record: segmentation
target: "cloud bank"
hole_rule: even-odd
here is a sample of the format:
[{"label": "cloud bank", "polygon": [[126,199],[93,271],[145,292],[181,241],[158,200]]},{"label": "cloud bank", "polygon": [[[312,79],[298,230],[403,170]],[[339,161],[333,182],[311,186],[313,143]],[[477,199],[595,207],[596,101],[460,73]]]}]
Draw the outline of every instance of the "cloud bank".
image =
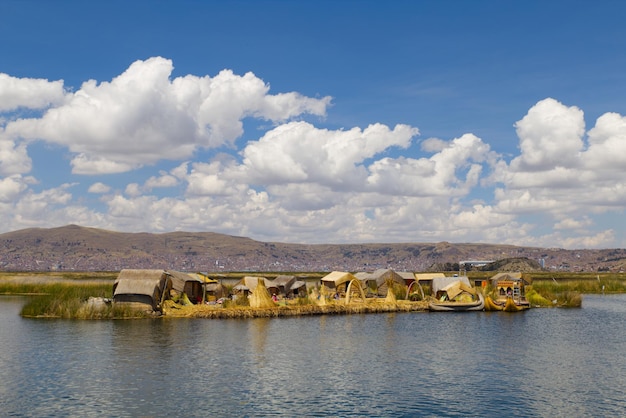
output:
[{"label": "cloud bank", "polygon": [[[549,98],[539,101],[512,126],[519,138],[519,153],[509,158],[495,153],[487,141],[469,132],[457,138],[419,138],[419,129],[408,124],[389,126],[375,122],[368,126],[331,129],[322,125],[331,104],[331,97],[307,97],[295,92],[271,94],[269,85],[250,72],[241,76],[225,69],[213,77],[189,75],[172,79],[173,63],[160,56],[132,63],[126,71],[109,81],[87,80],[74,92],[61,81],[21,79],[0,72],[0,218],[5,231],[34,226],[53,226],[73,223],[124,231],[214,231],[270,241],[301,242],[485,242],[572,248],[625,246],[626,242],[600,221],[604,216],[623,214],[626,203],[626,117],[615,113],[601,115],[590,130],[586,128],[583,110]],[[45,165],[47,161],[34,161],[28,150],[37,142],[65,149],[73,181],[55,185],[32,175],[33,164]],[[244,132],[245,120],[261,122],[264,131]],[[120,172],[127,181],[120,186]]]}]

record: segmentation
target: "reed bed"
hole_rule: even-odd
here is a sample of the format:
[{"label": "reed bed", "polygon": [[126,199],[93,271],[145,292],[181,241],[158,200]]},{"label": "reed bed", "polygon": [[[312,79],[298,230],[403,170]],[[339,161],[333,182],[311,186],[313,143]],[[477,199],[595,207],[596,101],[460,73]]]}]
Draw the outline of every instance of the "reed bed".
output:
[{"label": "reed bed", "polygon": [[[5,293],[31,295],[19,314],[24,317],[35,318],[89,319],[141,318],[153,315],[147,313],[131,309],[127,307],[113,304],[106,304],[103,300],[111,300],[112,286],[106,283],[82,281],[80,282],[54,282],[45,284],[4,283],[0,284],[0,292]],[[103,302],[99,304],[88,303],[91,298],[100,298]]]},{"label": "reed bed", "polygon": [[370,301],[346,304],[341,301],[335,301],[322,305],[318,305],[313,303],[305,304],[302,301],[287,305],[278,305],[273,307],[255,308],[240,306],[223,307],[211,305],[173,306],[169,302],[164,309],[164,316],[169,317],[204,318],[219,319],[240,318],[276,317],[315,315],[338,315],[395,312],[405,312],[426,311],[428,307],[426,302],[397,301],[393,303],[385,302],[385,299],[378,299]]}]

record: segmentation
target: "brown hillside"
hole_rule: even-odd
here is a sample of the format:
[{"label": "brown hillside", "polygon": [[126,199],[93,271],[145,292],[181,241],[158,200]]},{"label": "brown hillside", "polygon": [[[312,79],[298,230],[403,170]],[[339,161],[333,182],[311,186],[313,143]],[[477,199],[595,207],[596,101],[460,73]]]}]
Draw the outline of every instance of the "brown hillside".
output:
[{"label": "brown hillside", "polygon": [[327,244],[311,245],[261,242],[250,239],[209,232],[175,232],[159,234],[145,233],[124,233],[70,225],[57,228],[34,228],[0,234],[0,271],[36,271],[59,270],[90,271],[115,271],[125,268],[157,268],[199,271],[329,271],[333,270],[356,271],[370,271],[381,268],[392,268],[398,271],[425,271],[442,266],[456,268],[461,260],[498,260],[514,258],[526,258],[538,263],[542,258],[547,269],[577,271],[618,270],[622,268],[626,249],[569,251],[560,249],[545,249],[504,245],[454,243],[344,244]]}]

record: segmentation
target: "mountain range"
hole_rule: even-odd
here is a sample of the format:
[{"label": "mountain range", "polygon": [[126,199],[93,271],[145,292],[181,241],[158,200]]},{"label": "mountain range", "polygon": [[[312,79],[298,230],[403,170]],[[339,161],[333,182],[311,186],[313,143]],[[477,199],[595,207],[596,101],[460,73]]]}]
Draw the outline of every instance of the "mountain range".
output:
[{"label": "mountain range", "polygon": [[172,269],[184,271],[229,272],[255,271],[278,272],[371,271],[381,268],[392,268],[398,271],[437,271],[458,269],[461,261],[496,261],[511,258],[527,258],[543,268],[558,271],[622,271],[626,263],[626,249],[592,249],[572,250],[505,245],[439,242],[434,243],[304,244],[262,242],[247,238],[208,232],[128,233],[72,225],[54,228],[31,228],[0,234],[0,271],[116,271],[126,268],[143,268]]}]

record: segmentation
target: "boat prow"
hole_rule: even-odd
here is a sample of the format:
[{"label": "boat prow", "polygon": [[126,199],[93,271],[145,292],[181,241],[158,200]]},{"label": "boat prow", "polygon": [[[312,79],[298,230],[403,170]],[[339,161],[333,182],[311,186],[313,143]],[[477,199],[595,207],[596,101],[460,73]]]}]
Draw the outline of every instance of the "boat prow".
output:
[{"label": "boat prow", "polygon": [[507,297],[507,299],[504,306],[502,310],[506,312],[517,312],[525,310],[529,308],[530,306],[526,304],[519,304],[514,301],[512,297]]},{"label": "boat prow", "polygon": [[487,296],[485,299],[484,310],[487,311],[502,311],[504,308],[504,306],[500,304],[495,302],[491,296]]},{"label": "boat prow", "polygon": [[478,299],[471,302],[462,302],[446,301],[442,302],[436,301],[431,301],[429,304],[429,310],[435,312],[452,312],[475,311],[483,311],[485,304],[485,300],[482,294],[479,292],[477,293]]}]

